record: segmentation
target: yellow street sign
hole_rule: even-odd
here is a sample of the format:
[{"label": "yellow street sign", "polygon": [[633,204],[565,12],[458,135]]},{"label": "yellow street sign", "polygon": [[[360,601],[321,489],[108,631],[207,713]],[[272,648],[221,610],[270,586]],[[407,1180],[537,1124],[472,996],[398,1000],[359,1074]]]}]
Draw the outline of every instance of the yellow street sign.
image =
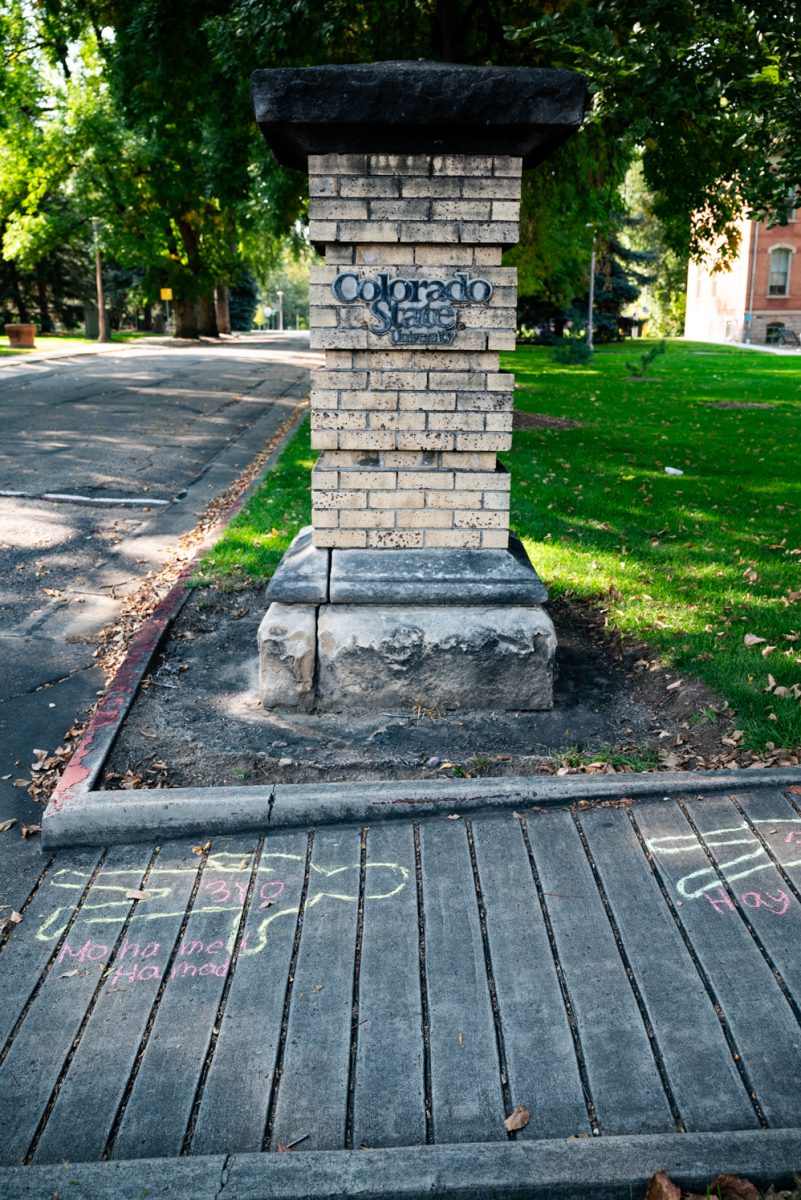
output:
[{"label": "yellow street sign", "polygon": [[162,288],[160,291],[160,296],[161,300],[165,301],[169,301],[173,299],[173,293],[171,288]]}]

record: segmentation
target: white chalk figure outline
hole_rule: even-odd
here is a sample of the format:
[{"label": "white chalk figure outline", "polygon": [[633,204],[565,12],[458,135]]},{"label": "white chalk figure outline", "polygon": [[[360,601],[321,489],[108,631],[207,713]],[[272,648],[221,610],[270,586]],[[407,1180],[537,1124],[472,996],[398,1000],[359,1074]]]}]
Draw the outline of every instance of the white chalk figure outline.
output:
[{"label": "white chalk figure outline", "polygon": [[[723,862],[718,854],[714,855],[720,871],[729,884],[775,866],[753,831],[745,821],[737,825],[724,827],[701,834],[704,842],[710,850],[727,847],[748,846],[753,847],[750,851]],[[690,872],[681,878],[676,885],[678,894],[687,899],[695,899],[707,892],[720,887],[720,879],[715,868],[711,864]],[[694,850],[704,853],[701,843],[694,833],[678,835],[668,835],[644,840],[647,849],[657,855],[679,855]],[[783,825],[801,827],[801,816],[796,818],[754,819],[754,826],[777,827]],[[801,866],[801,857],[792,861],[780,862],[784,869]],[[733,869],[762,858],[760,864],[737,870]],[[701,885],[691,890],[697,882]],[[748,836],[736,836],[744,833]]]},{"label": "white chalk figure outline", "polygon": [[[142,867],[101,870],[80,910],[80,917],[90,926],[112,923],[120,925],[132,903],[125,892],[139,888],[143,872]],[[240,946],[240,955],[258,954],[266,948],[269,925],[285,916],[297,917],[306,855],[278,852],[262,854],[256,875],[254,898],[249,915],[258,910],[259,889],[274,882],[283,884],[275,898],[282,894],[284,881],[280,880],[280,868],[283,864],[301,869],[291,882],[298,883],[295,902],[267,913],[252,932],[245,946]],[[357,862],[329,868],[311,863],[305,913],[326,899],[358,904],[358,878],[361,864]],[[177,909],[148,911],[148,906],[158,901],[169,901],[174,884],[159,885],[156,876],[197,875],[198,866],[188,865],[184,867],[154,868],[146,885],[149,900],[137,901],[129,923],[151,922],[184,915],[189,898]],[[397,863],[367,861],[365,865],[365,900],[387,900],[399,894],[407,885],[410,875],[409,869]],[[209,854],[203,877],[212,883],[217,873],[240,874],[246,891],[251,878],[253,855],[223,851]],[[77,903],[65,903],[56,908],[36,929],[36,939],[43,941],[57,941],[77,907]],[[192,914],[232,913],[232,925],[227,944],[228,953],[233,949],[243,903],[239,900],[232,903],[194,903]],[[64,868],[53,874],[49,887],[69,891],[79,897],[91,873]],[[315,883],[334,879],[346,872],[356,872],[355,894],[326,889],[316,890]],[[389,891],[370,890],[369,874],[383,869],[391,873]],[[127,877],[127,882],[105,883],[100,881],[115,877]],[[97,893],[110,893],[114,898],[95,900]],[[111,914],[102,913],[106,909],[115,909]]]}]

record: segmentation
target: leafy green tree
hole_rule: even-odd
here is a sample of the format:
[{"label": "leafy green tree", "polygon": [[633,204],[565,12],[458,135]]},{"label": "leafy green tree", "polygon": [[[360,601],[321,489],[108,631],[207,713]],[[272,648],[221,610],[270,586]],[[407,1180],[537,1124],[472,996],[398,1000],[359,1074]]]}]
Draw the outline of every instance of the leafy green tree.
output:
[{"label": "leafy green tree", "polygon": [[553,64],[587,72],[594,100],[589,124],[600,124],[606,139],[621,139],[630,147],[642,146],[645,179],[653,195],[654,213],[663,221],[666,243],[681,256],[703,256],[712,248],[725,260],[736,252],[739,240],[736,222],[743,210],[780,219],[789,189],[801,179],[801,144],[797,136],[801,117],[801,58],[797,6],[789,0],[776,0],[757,6],[730,0],[680,0],[666,5],[662,0],[574,0],[570,3],[544,7],[539,17],[512,33],[516,42],[551,58]]}]

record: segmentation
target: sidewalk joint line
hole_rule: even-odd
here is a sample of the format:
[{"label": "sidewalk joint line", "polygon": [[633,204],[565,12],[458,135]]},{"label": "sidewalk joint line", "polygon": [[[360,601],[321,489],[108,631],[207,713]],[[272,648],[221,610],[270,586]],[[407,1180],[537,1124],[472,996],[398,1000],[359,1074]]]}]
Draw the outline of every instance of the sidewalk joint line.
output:
[{"label": "sidewalk joint line", "polygon": [[207,848],[202,852],[201,859],[196,869],[196,875],[184,914],[149,1013],[146,1024],[135,1055],[132,1069],[125,1086],[100,1157],[102,1162],[110,1159],[132,1093],[140,1070],[144,1055],[172,969],[185,935],[208,859],[209,852]]},{"label": "sidewalk joint line", "polygon": [[572,1037],[580,1081],[584,1097],[590,1129],[594,1135],[600,1135],[601,1131],[596,1113],[584,1055],[569,989],[560,960],[552,923],[530,839],[527,822],[524,816],[519,822],[521,833],[528,856],[532,877],[543,916],[555,971],[562,996],[563,1003]]},{"label": "sidewalk joint line", "polygon": [[212,1027],[209,1041],[194,1096],[180,1154],[189,1155],[207,1078],[210,1070],[223,1021],[229,993],[232,985],[246,926],[250,913],[264,846],[264,835],[260,835],[251,866],[250,879],[238,922],[226,976]]},{"label": "sidewalk joint line", "polygon": [[708,974],[699,957],[670,895],[654,858],[647,849],[644,838],[631,808],[626,808],[626,813],[647,863],[648,863],[666,906],[671,915],[709,999],[742,1082],[761,1127],[767,1130],[769,1126],[744,1063],[742,1055]]},{"label": "sidewalk joint line", "polygon": [[615,941],[622,964],[641,1017],[658,1074],[678,1132],[686,1132],[686,1128],[669,1078],[652,1022],[619,928],[612,911],[610,902],[590,849],[587,838],[579,817],[572,807],[569,811],[572,818]]},{"label": "sidewalk joint line", "polygon": [[368,826],[363,826],[360,832],[359,880],[357,913],[357,921],[354,960],[351,1020],[351,1042],[350,1046],[345,1129],[345,1148],[353,1150],[353,1137],[356,1072],[358,1048],[360,1006],[360,985],[365,905],[367,845]]},{"label": "sidewalk joint line", "polygon": [[[81,1022],[53,1086],[45,1108],[26,1152],[21,1161],[24,1166],[30,1164],[35,1155],[39,1143],[71,1065],[81,1044],[84,1033],[98,1001],[105,988],[106,980],[119,948],[127,934],[138,901],[132,900],[97,983]],[[138,885],[139,889],[145,889],[148,883],[161,849],[157,846],[153,850]]]},{"label": "sidewalk joint line", "polygon": [[801,891],[788,874],[785,868],[773,851],[770,845],[745,810],[741,806],[740,801],[733,795],[727,797],[737,812],[747,824],[760,843],[785,884],[790,890],[796,899],[801,903]]},{"label": "sidewalk joint line", "polygon": [[676,802],[689,824],[708,860],[721,882],[734,907],[774,977],[797,1022],[801,1025],[801,1009],[764,943],[742,908],[739,899],[719,866],[713,857],[704,837],[686,808],[684,798],[677,798]]},{"label": "sidewalk joint line", "polygon": [[[27,896],[24,902],[18,910],[19,914],[24,917],[27,911],[50,870],[55,862],[56,856],[53,854],[45,864]],[[0,936],[0,954],[9,943],[13,930],[14,926],[9,926]]]},{"label": "sidewalk joint line", "polygon": [[292,950],[288,971],[281,1021],[281,1026],[270,1091],[261,1146],[262,1153],[270,1150],[284,1059],[295,974],[299,952],[305,913],[305,908],[309,887],[311,864],[314,842],[314,830],[310,830],[307,835],[307,845],[304,869],[304,874],[299,904]]},{"label": "sidewalk joint line", "polygon": [[430,1015],[427,984],[427,957],[425,935],[425,917],[420,827],[418,822],[414,822],[412,827],[414,844],[417,903],[418,931],[419,976],[421,1000],[421,1033],[423,1045],[423,1075],[426,1145],[434,1144],[433,1096],[430,1047]]},{"label": "sidewalk joint line", "polygon": [[[507,1117],[511,1114],[513,1107],[503,1030],[491,955],[487,926],[486,914],[474,841],[472,820],[467,819],[464,823],[473,877],[484,959],[485,972],[492,1011],[500,1080],[505,1113]],[[511,1141],[516,1140],[516,1131],[506,1131],[506,1138]]]},{"label": "sidewalk joint line", "polygon": [[4,1046],[0,1050],[0,1068],[5,1060],[25,1018],[46,980],[74,925],[85,899],[98,876],[108,856],[108,850],[103,850],[97,861],[65,927],[43,969],[39,975]]}]

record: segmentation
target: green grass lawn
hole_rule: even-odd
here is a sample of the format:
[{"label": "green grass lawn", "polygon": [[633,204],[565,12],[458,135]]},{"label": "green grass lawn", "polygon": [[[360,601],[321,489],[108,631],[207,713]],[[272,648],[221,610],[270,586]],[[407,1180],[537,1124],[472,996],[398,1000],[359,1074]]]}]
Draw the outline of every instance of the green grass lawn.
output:
[{"label": "green grass lawn", "polygon": [[[56,335],[40,335],[36,337],[35,348],[12,348],[6,344],[0,345],[0,356],[15,356],[50,350],[85,346],[93,341],[80,335]],[[150,337],[155,335],[136,331],[127,331],[122,333],[118,332],[111,333],[111,342],[123,344],[146,337]]]},{"label": "green grass lawn", "polygon": [[[645,381],[632,379],[626,365],[642,347],[630,344],[600,348],[587,366],[560,366],[546,349],[523,347],[503,357],[503,366],[516,371],[516,408],[579,422],[579,427],[516,431],[513,451],[501,457],[512,473],[512,522],[553,595],[580,597],[605,609],[610,627],[654,646],[667,665],[699,676],[731,703],[750,749],[801,744],[801,358],[673,341]],[[297,528],[308,520],[310,452],[307,425],[297,433],[266,483],[204,561],[198,578],[227,582],[269,576]],[[721,408],[720,402],[760,405],[754,408]],[[765,639],[747,647],[745,635]],[[667,475],[667,466],[683,471],[683,476]]]}]

